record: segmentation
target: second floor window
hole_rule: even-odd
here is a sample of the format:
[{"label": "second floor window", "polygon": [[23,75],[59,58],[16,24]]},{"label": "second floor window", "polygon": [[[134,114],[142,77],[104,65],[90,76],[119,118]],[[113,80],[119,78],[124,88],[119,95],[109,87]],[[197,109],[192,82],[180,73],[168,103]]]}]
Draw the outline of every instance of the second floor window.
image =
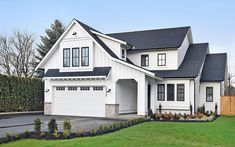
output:
[{"label": "second floor window", "polygon": [[141,66],[149,66],[149,55],[141,55]]},{"label": "second floor window", "polygon": [[72,51],[72,66],[75,67],[79,66],[79,48],[73,48]]},{"label": "second floor window", "polygon": [[122,49],[121,51],[121,55],[124,60],[125,58],[125,49]]},{"label": "second floor window", "polygon": [[70,65],[70,49],[69,48],[65,48],[64,50],[63,48],[63,66],[65,67],[69,67]]},{"label": "second floor window", "polygon": [[158,66],[166,66],[166,54],[164,53],[159,53],[158,56]]},{"label": "second floor window", "polygon": [[82,47],[81,50],[81,65],[84,66],[89,66],[89,48],[87,47]]}]

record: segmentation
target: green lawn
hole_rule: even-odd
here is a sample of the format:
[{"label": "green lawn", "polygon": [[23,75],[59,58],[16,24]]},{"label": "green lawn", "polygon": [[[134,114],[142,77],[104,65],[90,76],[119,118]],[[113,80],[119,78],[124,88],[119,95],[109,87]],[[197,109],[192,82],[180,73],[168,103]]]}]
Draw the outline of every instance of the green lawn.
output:
[{"label": "green lawn", "polygon": [[215,122],[197,123],[192,123],[156,122],[149,122],[118,131],[114,133],[96,137],[78,138],[76,139],[55,141],[37,140],[30,139],[18,141],[3,145],[4,146],[12,147],[29,146],[58,146],[62,147],[67,146],[121,146],[235,146],[235,117],[219,117]]}]

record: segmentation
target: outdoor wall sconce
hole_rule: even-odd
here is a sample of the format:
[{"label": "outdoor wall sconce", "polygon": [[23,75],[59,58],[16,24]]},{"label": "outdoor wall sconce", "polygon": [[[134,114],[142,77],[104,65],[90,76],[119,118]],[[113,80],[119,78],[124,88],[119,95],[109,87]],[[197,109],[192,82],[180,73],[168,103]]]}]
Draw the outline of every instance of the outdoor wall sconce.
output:
[{"label": "outdoor wall sconce", "polygon": [[111,92],[111,89],[108,89],[107,92]]}]

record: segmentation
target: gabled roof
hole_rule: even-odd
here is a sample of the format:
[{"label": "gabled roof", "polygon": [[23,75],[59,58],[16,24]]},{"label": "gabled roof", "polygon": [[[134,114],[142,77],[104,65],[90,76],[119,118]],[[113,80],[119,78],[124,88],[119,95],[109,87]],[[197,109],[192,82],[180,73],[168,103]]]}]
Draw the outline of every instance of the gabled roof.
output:
[{"label": "gabled roof", "polygon": [[202,82],[209,82],[224,81],[226,69],[227,59],[227,54],[225,53],[221,53],[219,54],[208,54],[206,57],[206,58],[202,72],[201,79]]},{"label": "gabled roof", "polygon": [[97,76],[95,77],[99,76],[103,76],[107,77],[111,69],[111,67],[96,67],[92,70],[94,71],[89,71],[73,72],[60,72],[59,69],[48,69],[46,73],[45,72],[44,77],[85,77],[83,76],[88,77],[93,76],[91,77]]},{"label": "gabled roof", "polygon": [[106,34],[108,35],[115,38],[122,40],[129,43],[135,47],[131,50],[128,51],[133,51],[147,49],[157,49],[174,48],[178,48],[181,46],[184,39],[186,35],[190,29],[190,27],[179,27],[177,28],[172,28],[162,29],[150,30],[140,31],[128,32],[120,33]]},{"label": "gabled roof", "polygon": [[92,39],[95,43],[99,45],[102,49],[104,49],[107,54],[111,57],[111,59],[122,64],[126,65],[142,72],[146,73],[147,75],[154,76],[154,74],[149,71],[138,66],[134,66],[134,65],[129,63],[126,61],[119,59],[107,45],[101,40],[100,41],[99,37],[95,34],[91,32],[93,31],[97,32],[102,33],[89,26],[75,19],[73,19],[73,20],[66,29],[65,31],[56,42],[50,50],[39,64],[37,65],[36,70],[40,68],[42,64],[46,61],[56,48],[57,44],[61,41],[63,37],[72,26],[75,23],[79,24],[86,32]]},{"label": "gabled roof", "polygon": [[188,49],[185,56],[183,61],[178,69],[179,70],[155,70],[151,72],[153,72],[157,75],[164,78],[193,78],[197,77],[200,71],[204,61],[205,60],[208,48],[208,43],[201,43],[199,44],[191,44]]}]

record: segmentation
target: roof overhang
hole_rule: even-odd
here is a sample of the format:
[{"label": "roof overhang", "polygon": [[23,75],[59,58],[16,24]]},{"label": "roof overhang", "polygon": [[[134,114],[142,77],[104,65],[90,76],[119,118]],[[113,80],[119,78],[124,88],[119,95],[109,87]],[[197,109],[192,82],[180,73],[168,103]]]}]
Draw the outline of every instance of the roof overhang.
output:
[{"label": "roof overhang", "polygon": [[127,42],[117,39],[107,35],[94,31],[91,30],[92,33],[97,35],[111,40],[117,42],[121,44],[123,44],[127,45]]}]

